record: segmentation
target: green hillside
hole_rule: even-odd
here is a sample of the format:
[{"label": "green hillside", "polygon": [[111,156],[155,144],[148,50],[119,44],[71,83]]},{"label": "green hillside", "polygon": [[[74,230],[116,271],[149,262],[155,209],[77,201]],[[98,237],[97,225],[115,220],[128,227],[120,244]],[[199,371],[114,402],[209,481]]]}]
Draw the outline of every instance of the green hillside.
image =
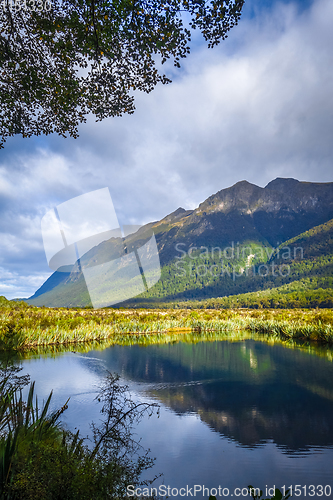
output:
[{"label": "green hillside", "polygon": [[[196,300],[211,297],[221,297],[265,290],[278,289],[281,293],[298,292],[304,293],[307,287],[311,290],[321,288],[326,290],[324,297],[332,287],[333,275],[333,219],[328,222],[312,229],[282,244],[275,250],[257,243],[251,242],[238,246],[240,258],[230,259],[217,259],[213,252],[197,252],[196,259],[186,256],[163,267],[161,280],[148,292],[140,296],[144,298],[156,298],[162,301],[178,299]],[[269,294],[270,299],[279,292],[271,290]],[[211,270],[221,271],[215,274]],[[309,292],[309,297],[314,295]]]},{"label": "green hillside", "polygon": [[[304,233],[280,245],[275,251],[269,247],[250,242],[238,246],[239,256],[221,263],[216,252],[197,251],[162,267],[161,279],[151,290],[122,305],[138,306],[141,304],[149,306],[161,306],[164,301],[170,306],[170,301],[174,305],[190,306],[189,301],[196,307],[333,307],[333,219]],[[89,305],[89,295],[82,277],[76,281],[66,282],[43,294],[43,305],[73,305],[82,306]],[[210,269],[213,265],[220,269],[224,276],[213,275],[209,272],[205,275],[205,268]],[[268,276],[259,276],[260,266],[264,266],[264,275],[269,270]],[[38,306],[38,297],[29,302]],[[251,264],[247,265],[249,255],[254,255],[251,259]],[[279,265],[285,275],[279,275]]]},{"label": "green hillside", "polygon": [[278,287],[254,292],[202,300],[193,300],[161,303],[155,305],[161,307],[169,307],[198,309],[223,308],[281,308],[285,309],[298,308],[333,308],[333,277],[328,278],[310,278],[294,281],[288,284]]},{"label": "green hillside", "polygon": [[27,300],[29,304],[37,306],[60,307],[82,307],[91,306],[90,298],[86,284],[82,274],[78,274],[76,278],[75,274],[70,280],[66,275],[59,284],[53,288],[51,288],[45,293],[33,297]]}]

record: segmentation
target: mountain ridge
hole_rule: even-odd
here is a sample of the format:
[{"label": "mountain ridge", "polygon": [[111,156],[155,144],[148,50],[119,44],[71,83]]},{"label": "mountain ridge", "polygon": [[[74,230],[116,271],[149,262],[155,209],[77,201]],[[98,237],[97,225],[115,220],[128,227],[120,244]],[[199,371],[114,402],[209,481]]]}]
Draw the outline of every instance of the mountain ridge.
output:
[{"label": "mountain ridge", "polygon": [[[186,210],[180,207],[160,220],[149,223],[112,246],[113,250],[123,244],[130,249],[143,244],[154,231],[162,268],[162,282],[165,276],[166,269],[172,282],[173,266],[179,256],[175,250],[177,243],[184,253],[200,247],[214,248],[213,247],[225,248],[232,243],[243,248],[247,245],[264,249],[271,249],[333,218],[333,183],[318,183],[302,182],[291,178],[287,179],[277,178],[262,188],[243,180],[210,196],[194,210]],[[44,300],[45,305],[88,305],[89,297],[82,274],[76,264],[70,274],[62,276],[56,271],[28,301],[41,306]],[[111,244],[107,241],[89,251],[83,258],[88,262],[106,262],[112,258]],[[240,269],[245,269],[248,259],[239,259],[233,263]],[[209,290],[212,283],[204,284],[201,279],[200,286]],[[223,290],[223,286],[214,281],[214,287]],[[158,283],[154,288],[158,290],[162,283]],[[152,296],[153,289],[147,294]],[[260,263],[254,259],[254,264]]]}]

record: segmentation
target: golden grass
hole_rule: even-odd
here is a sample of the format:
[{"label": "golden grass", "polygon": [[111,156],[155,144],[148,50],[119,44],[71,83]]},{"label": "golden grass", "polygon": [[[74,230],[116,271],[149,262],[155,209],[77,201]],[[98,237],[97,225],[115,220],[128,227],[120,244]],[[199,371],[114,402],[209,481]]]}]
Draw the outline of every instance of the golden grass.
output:
[{"label": "golden grass", "polygon": [[98,310],[84,309],[51,308],[27,306],[19,306],[10,308],[0,307],[0,349],[29,349],[37,346],[77,344],[91,342],[103,342],[129,336],[149,337],[151,342],[151,336],[184,335],[193,332],[199,333],[215,332],[219,334],[223,332],[245,331],[263,335],[271,334],[286,339],[295,339],[333,343],[333,309],[256,310],[250,309],[220,310],[207,309],[192,310],[186,309],[155,310],[139,309],[102,309]]}]

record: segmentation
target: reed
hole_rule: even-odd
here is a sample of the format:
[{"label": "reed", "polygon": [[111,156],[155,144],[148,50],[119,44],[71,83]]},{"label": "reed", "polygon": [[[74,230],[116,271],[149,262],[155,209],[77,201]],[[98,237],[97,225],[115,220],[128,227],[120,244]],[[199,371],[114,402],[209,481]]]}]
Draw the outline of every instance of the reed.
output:
[{"label": "reed", "polygon": [[168,310],[116,309],[108,309],[94,310],[90,309],[42,308],[18,305],[0,308],[0,350],[20,350],[49,345],[67,345],[94,342],[104,342],[130,336],[146,336],[151,340],[152,336],[168,338],[172,334],[182,335],[198,333],[202,335],[208,332],[227,333],[231,338],[232,332],[245,331],[261,335],[272,335],[278,338],[333,343],[333,310],[252,310],[247,309],[227,310],[208,310],[172,309]]},{"label": "reed", "polygon": [[317,341],[331,343],[333,342],[333,324],[324,324],[320,322],[311,324],[307,323],[302,323],[298,321],[280,321],[268,320],[264,321],[260,320],[251,320],[247,327],[250,330],[257,333],[266,334],[274,334],[284,338]]}]

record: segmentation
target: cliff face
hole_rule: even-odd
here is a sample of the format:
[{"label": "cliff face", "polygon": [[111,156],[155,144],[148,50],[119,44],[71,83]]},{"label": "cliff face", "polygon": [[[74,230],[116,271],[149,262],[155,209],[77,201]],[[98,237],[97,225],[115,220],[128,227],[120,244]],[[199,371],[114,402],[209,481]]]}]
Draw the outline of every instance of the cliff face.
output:
[{"label": "cliff face", "polygon": [[234,209],[249,214],[263,210],[267,212],[271,212],[276,213],[282,210],[286,210],[290,212],[326,212],[328,209],[333,211],[333,183],[313,183],[303,182],[293,179],[288,179],[278,178],[269,183],[265,188],[261,188],[246,181],[242,181],[229,188],[220,191],[199,205],[197,211],[214,211],[227,212]]},{"label": "cliff face", "polygon": [[[167,260],[170,253],[170,239],[189,245],[196,246],[224,245],[238,241],[253,240],[267,242],[274,246],[311,228],[333,218],[333,183],[314,183],[300,182],[294,179],[284,179],[278,178],[271,182],[264,188],[259,187],[246,181],[242,181],[229,188],[220,191],[201,203],[197,209],[183,217],[171,222],[157,237],[162,251],[162,258]],[[157,223],[156,228],[161,224]]]}]

